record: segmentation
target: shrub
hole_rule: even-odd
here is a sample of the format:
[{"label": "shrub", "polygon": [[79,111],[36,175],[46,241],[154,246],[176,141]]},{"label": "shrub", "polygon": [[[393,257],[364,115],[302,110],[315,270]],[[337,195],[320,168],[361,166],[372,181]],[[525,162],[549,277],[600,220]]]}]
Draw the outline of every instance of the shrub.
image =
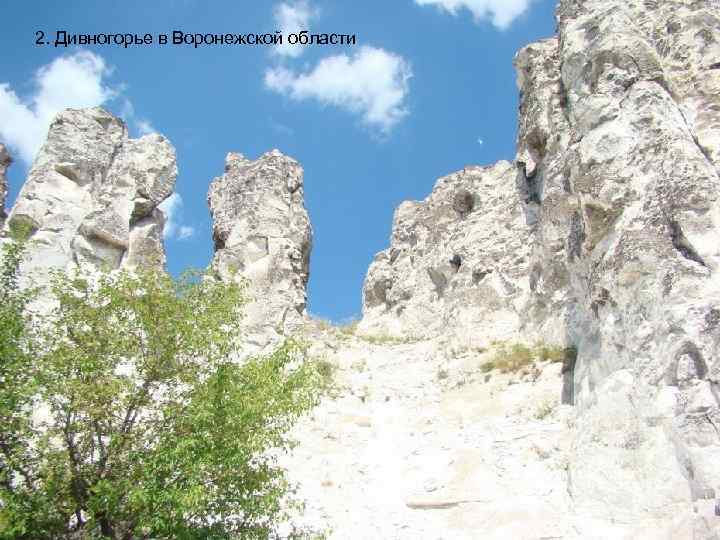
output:
[{"label": "shrub", "polygon": [[491,359],[480,367],[482,372],[488,372],[497,369],[504,373],[510,373],[519,371],[537,361],[546,361],[562,363],[574,362],[578,351],[573,347],[566,348],[557,346],[549,346],[540,342],[531,347],[521,343],[494,343],[495,352]]},{"label": "shrub", "polygon": [[[291,490],[273,456],[291,445],[287,433],[297,418],[316,404],[329,376],[326,368],[307,359],[304,346],[290,341],[270,355],[236,363],[241,344],[236,335],[241,315],[242,291],[239,285],[189,277],[176,281],[161,273],[79,273],[70,275],[55,272],[51,288],[58,303],[29,341],[31,354],[14,353],[23,368],[4,369],[0,405],[3,426],[0,460],[0,538],[114,538],[268,538],[284,516],[283,502]],[[30,416],[33,408],[47,411],[42,419]],[[1,295],[12,294],[7,285],[3,280]]]},{"label": "shrub", "polygon": [[569,360],[574,360],[577,354],[577,350],[573,347],[568,347],[550,346],[541,343],[537,345],[536,350],[537,350],[538,358],[542,361],[547,361],[559,363],[563,363]]},{"label": "shrub", "polygon": [[494,355],[490,362],[482,370],[487,371],[493,369],[497,369],[504,373],[516,372],[525,367],[532,364],[534,359],[533,352],[524,344],[502,344],[498,345]]}]

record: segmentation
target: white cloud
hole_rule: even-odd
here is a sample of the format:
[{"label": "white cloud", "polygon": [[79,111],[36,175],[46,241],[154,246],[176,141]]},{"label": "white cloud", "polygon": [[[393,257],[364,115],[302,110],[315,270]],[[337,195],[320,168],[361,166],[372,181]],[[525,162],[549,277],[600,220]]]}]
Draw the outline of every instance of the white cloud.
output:
[{"label": "white cloud", "polygon": [[532,0],[414,0],[417,5],[434,5],[455,15],[463,8],[469,10],[472,14],[476,22],[489,18],[496,27],[503,30],[509,27],[512,22],[526,11]]},{"label": "white cloud", "polygon": [[[56,114],[67,108],[82,108],[102,105],[122,94],[122,84],[112,88],[104,80],[113,72],[101,56],[88,51],[80,51],[73,54],[60,57],[49,64],[38,69],[34,75],[32,94],[25,99],[20,98],[7,82],[0,84],[0,139],[18,152],[20,157],[25,163],[30,164],[46,137],[49,126]],[[148,120],[137,116],[131,102],[126,97],[123,101],[121,115],[137,134],[142,135],[157,132]]]},{"label": "white cloud", "polygon": [[184,240],[192,237],[195,233],[194,227],[187,225],[180,225],[179,220],[183,205],[182,197],[178,193],[174,193],[158,206],[164,213],[166,217],[166,221],[163,232],[164,239],[171,239]]},{"label": "white cloud", "polygon": [[181,196],[177,193],[173,193],[158,206],[165,213],[166,221],[164,228],[164,234],[165,238],[173,236],[177,229],[177,224],[175,221],[178,212],[182,206],[183,202]]},{"label": "white cloud", "polygon": [[278,55],[293,58],[299,57],[304,51],[304,46],[299,44],[291,44],[286,40],[290,34],[306,30],[309,30],[310,22],[317,17],[317,11],[311,7],[307,0],[297,0],[293,2],[283,2],[277,5],[274,9],[274,19],[277,26],[276,30],[282,31],[283,37],[283,44],[274,47],[273,51]]},{"label": "white cloud", "polygon": [[7,83],[0,84],[0,139],[18,151],[21,159],[27,163],[32,161],[44,140],[50,123],[57,113],[67,108],[78,108],[98,106],[117,96],[119,91],[104,84],[103,79],[110,74],[111,70],[100,56],[87,51],[81,51],[74,54],[57,58],[51,63],[38,69],[34,76],[34,92],[28,99],[22,100]]},{"label": "white cloud", "polygon": [[336,106],[360,115],[363,122],[369,126],[378,128],[386,134],[408,113],[405,101],[408,91],[408,81],[412,75],[409,63],[400,56],[381,49],[368,46],[363,46],[351,56],[343,54],[327,57],[321,60],[312,71],[305,73],[296,73],[283,67],[269,68],[265,74],[265,84],[267,88],[299,101],[313,98],[323,104]]}]

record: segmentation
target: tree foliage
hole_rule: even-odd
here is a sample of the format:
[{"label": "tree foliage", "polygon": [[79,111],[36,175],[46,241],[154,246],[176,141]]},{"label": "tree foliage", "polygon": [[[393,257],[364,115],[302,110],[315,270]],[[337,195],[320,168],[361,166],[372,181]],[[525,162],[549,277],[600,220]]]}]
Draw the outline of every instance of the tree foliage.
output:
[{"label": "tree foliage", "polygon": [[[241,316],[242,288],[236,284],[225,284],[205,277],[189,276],[176,281],[162,273],[93,272],[55,273],[52,282],[53,309],[27,336],[27,321],[22,321],[24,298],[2,315],[3,388],[2,397],[3,444],[0,495],[0,538],[269,538],[283,517],[284,500],[290,489],[277,462],[278,452],[289,448],[288,431],[296,419],[315,405],[326,383],[317,364],[307,358],[304,346],[290,341],[269,356],[237,362],[241,346],[236,333]],[[10,277],[0,284],[0,294],[14,295],[17,261],[12,255],[3,260]]]},{"label": "tree foliage", "polygon": [[[31,453],[26,446],[34,431],[28,414],[32,411],[35,380],[32,371],[29,367],[31,357],[29,333],[31,322],[25,311],[31,296],[31,290],[20,290],[18,273],[27,245],[28,230],[14,229],[12,241],[6,241],[2,247],[0,265],[0,536],[6,536],[4,530],[12,530],[11,515],[5,508],[15,503],[14,495],[22,492],[25,485],[35,481],[32,471]],[[28,500],[16,501],[24,515],[37,511]]]}]

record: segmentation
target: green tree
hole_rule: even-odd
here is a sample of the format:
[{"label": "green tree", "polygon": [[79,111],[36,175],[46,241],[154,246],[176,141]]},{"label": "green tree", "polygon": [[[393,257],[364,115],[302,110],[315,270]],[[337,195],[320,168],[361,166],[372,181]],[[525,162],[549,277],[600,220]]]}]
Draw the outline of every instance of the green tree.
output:
[{"label": "green tree", "polygon": [[236,284],[225,284],[207,277],[188,277],[175,281],[163,272],[72,274],[55,273],[52,284],[55,307],[38,328],[36,353],[24,359],[34,384],[20,392],[27,403],[33,401],[36,412],[31,417],[28,406],[18,408],[23,421],[13,428],[12,437],[23,444],[23,458],[5,463],[6,481],[0,489],[0,538],[219,538],[269,538],[285,516],[283,509],[291,491],[276,456],[292,444],[287,432],[297,419],[316,404],[326,384],[319,364],[307,358],[304,346],[290,341],[268,356],[236,362],[242,345],[236,334],[241,317],[242,289]]},{"label": "green tree", "polygon": [[[2,246],[0,264],[0,537],[15,537],[12,515],[16,512],[26,515],[37,514],[39,522],[44,519],[45,510],[32,505],[36,502],[26,496],[28,487],[37,482],[34,456],[26,444],[35,434],[29,413],[33,410],[36,387],[35,374],[31,368],[32,346],[31,331],[32,321],[25,310],[34,292],[30,288],[19,288],[19,269],[28,244],[29,228],[15,225],[11,230],[11,238],[6,240]],[[12,513],[7,508],[16,508]]]}]

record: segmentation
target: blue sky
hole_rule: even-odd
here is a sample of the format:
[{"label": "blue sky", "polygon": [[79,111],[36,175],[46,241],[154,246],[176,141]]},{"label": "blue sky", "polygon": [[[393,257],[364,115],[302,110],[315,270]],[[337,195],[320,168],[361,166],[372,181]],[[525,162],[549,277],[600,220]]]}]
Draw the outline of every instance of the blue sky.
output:
[{"label": "blue sky", "polygon": [[[164,0],[42,2],[30,0],[3,5],[4,23],[0,38],[0,141],[8,144],[17,160],[10,170],[11,203],[18,191],[52,114],[63,107],[101,105],[126,119],[133,135],[158,130],[176,146],[180,171],[166,243],[170,269],[174,274],[188,267],[206,267],[212,255],[211,224],[206,199],[209,182],[222,173],[226,152],[237,151],[253,159],[274,147],[298,160],[305,169],[305,196],[314,231],[308,309],[315,315],[341,322],[360,314],[362,282],[373,255],[388,246],[394,209],[404,200],[426,198],[437,178],[471,164],[485,164],[514,157],[518,93],[511,61],[518,48],[554,33],[554,0],[319,0],[263,2]],[[75,33],[171,33],[174,29],[190,33],[264,33],[295,26],[315,32],[356,34],[357,45],[273,49],[266,46],[148,46],[136,47],[98,46],[66,48],[35,45],[35,31],[42,30],[51,37],[57,29]]]}]

